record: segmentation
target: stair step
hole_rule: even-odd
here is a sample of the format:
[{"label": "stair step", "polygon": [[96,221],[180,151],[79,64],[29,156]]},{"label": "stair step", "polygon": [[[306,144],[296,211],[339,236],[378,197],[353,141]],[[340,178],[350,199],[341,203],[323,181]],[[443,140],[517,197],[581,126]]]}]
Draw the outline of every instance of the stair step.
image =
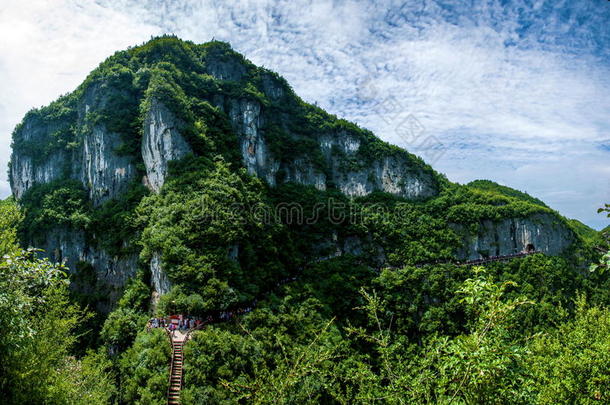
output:
[{"label": "stair step", "polygon": [[172,358],[170,382],[170,386],[168,392],[168,405],[180,405],[179,396],[182,384],[183,352],[184,342],[176,339],[172,339]]}]

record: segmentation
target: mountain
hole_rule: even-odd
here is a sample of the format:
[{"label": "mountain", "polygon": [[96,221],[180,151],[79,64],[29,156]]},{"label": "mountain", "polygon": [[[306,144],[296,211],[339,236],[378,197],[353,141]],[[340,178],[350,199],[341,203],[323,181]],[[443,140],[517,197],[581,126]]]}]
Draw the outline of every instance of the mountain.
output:
[{"label": "mountain", "polygon": [[[224,43],[215,41],[199,45],[167,35],[113,55],[97,67],[76,90],[45,107],[29,111],[14,131],[9,173],[12,193],[27,211],[21,236],[26,243],[43,249],[50,258],[67,261],[76,289],[86,295],[94,295],[98,307],[109,311],[139,268],[145,271],[157,297],[180,285],[201,296],[207,309],[253,298],[271,281],[294,274],[299,268],[324,259],[343,256],[354,257],[371,267],[469,259],[520,252],[530,245],[549,255],[572,254],[583,246],[582,238],[573,225],[539,200],[509,188],[480,181],[463,186],[449,182],[418,157],[379,139],[371,132],[301,100],[282,77],[247,60]],[[336,210],[343,214],[339,221],[331,216]]]}]

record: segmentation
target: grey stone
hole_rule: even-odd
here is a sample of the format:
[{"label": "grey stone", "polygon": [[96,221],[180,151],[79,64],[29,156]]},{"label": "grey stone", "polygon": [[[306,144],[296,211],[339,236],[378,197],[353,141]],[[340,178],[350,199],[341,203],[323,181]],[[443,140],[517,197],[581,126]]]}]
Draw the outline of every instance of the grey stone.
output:
[{"label": "grey stone", "polygon": [[183,124],[160,102],[153,99],[149,110],[144,121],[144,135],[142,140],[141,151],[147,174],[147,183],[153,191],[158,192],[163,185],[167,174],[169,161],[181,159],[193,151],[180,133],[180,129]]},{"label": "grey stone", "polygon": [[550,214],[535,214],[525,218],[510,218],[495,222],[488,220],[483,221],[479,224],[475,233],[471,233],[465,225],[452,224],[453,229],[463,238],[464,246],[457,253],[458,258],[470,260],[492,256],[506,255],[525,251],[530,244],[537,251],[550,255],[557,255],[563,253],[575,240],[574,234],[554,216]]}]

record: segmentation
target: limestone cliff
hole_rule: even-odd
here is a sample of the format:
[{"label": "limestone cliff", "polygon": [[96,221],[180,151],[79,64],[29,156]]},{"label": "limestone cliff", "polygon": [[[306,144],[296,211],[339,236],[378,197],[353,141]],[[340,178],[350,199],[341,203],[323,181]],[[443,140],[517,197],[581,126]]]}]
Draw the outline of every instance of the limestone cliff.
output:
[{"label": "limestone cliff", "polygon": [[457,253],[458,257],[464,259],[474,259],[512,254],[525,251],[529,248],[550,255],[558,255],[565,251],[575,240],[574,234],[563,224],[558,221],[556,217],[549,214],[535,214],[526,218],[510,218],[495,222],[489,220],[481,221],[474,234],[463,225],[454,224],[453,228],[463,237],[464,245]]},{"label": "limestone cliff", "polygon": [[[382,141],[370,132],[302,101],[282,78],[271,72],[253,65],[222,42],[197,45],[172,38],[164,38],[114,55],[97,68],[77,90],[46,107],[29,112],[13,134],[13,147],[9,175],[13,194],[18,200],[40,186],[67,179],[78,182],[87,193],[91,211],[96,212],[121,199],[136,185],[143,184],[153,193],[159,193],[172,173],[172,161],[180,163],[187,156],[219,156],[241,166],[273,187],[285,183],[309,184],[319,190],[337,190],[350,197],[364,197],[378,190],[412,202],[434,198],[441,190],[442,178],[416,156]],[[101,242],[105,236],[90,228],[78,229],[65,224],[48,225],[36,241],[51,257],[65,261],[73,271],[81,262],[93,266],[98,280],[118,291],[138,266],[137,248],[124,246],[111,254]],[[457,223],[454,227],[464,238],[464,248],[455,254],[461,257],[510,253],[532,243],[538,249],[551,254],[561,253],[572,241],[570,233],[550,217],[508,218],[498,222],[483,222],[475,234]],[[153,255],[153,260],[142,265],[150,269],[155,290],[159,293],[166,293],[171,285],[163,271],[161,257]],[[352,254],[363,251],[361,240],[347,238],[340,250]],[[381,251],[377,256],[382,262],[384,257]]]},{"label": "limestone cliff", "polygon": [[144,121],[144,133],[141,146],[141,153],[146,169],[146,177],[144,181],[153,191],[158,192],[162,187],[168,172],[168,162],[180,159],[193,152],[180,133],[180,126],[183,125],[160,101],[153,99]]}]

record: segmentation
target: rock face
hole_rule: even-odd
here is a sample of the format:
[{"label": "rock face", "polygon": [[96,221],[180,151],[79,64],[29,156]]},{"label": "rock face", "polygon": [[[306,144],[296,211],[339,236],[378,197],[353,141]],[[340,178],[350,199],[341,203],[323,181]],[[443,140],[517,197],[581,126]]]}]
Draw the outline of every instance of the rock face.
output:
[{"label": "rock face", "polygon": [[[109,131],[102,125],[96,125],[84,133],[82,140],[72,151],[61,150],[53,151],[43,160],[17,150],[12,153],[10,174],[13,193],[19,200],[33,185],[48,183],[61,178],[79,180],[87,191],[93,205],[98,206],[104,202],[122,195],[138,177],[134,157],[117,152],[124,142],[120,135]],[[124,257],[112,257],[104,250],[87,242],[83,231],[62,229],[49,232],[40,246],[52,260],[64,261],[71,270],[75,270],[79,262],[88,263],[95,269],[98,281],[114,290],[119,291],[129,277],[134,276],[137,265],[137,254]],[[182,124],[161,102],[153,100],[146,116],[141,146],[142,158],[146,171],[147,184],[154,191],[159,191],[166,177],[169,161],[179,159],[191,152],[191,148],[180,134],[179,129]],[[26,119],[19,134],[21,141],[45,143],[57,130],[57,125],[45,125],[38,121]],[[86,116],[105,99],[99,95],[99,86],[93,86],[84,95],[78,106],[79,112],[75,124],[86,129]],[[163,294],[169,289],[166,279],[158,261],[154,267],[158,287]]]},{"label": "rock face", "polygon": [[[344,131],[336,133],[323,134],[317,137],[318,148],[325,160],[325,165],[329,168],[330,176],[314,164],[311,159],[299,158],[281,162],[270,152],[264,129],[264,120],[261,113],[262,107],[257,101],[243,99],[230,101],[228,115],[240,141],[240,146],[243,162],[249,173],[259,176],[273,187],[280,182],[291,182],[314,186],[320,190],[326,190],[331,183],[349,197],[361,197],[376,191],[382,191],[408,199],[418,199],[431,197],[439,193],[432,172],[425,172],[417,168],[404,156],[387,156],[373,161],[370,165],[355,170],[345,169],[344,159],[355,158],[361,146],[360,140]],[[283,92],[269,83],[265,89],[271,97],[277,97]],[[317,151],[311,150],[311,156]]]},{"label": "rock face", "polygon": [[[27,116],[20,129],[16,131],[13,139],[22,145],[27,144],[32,145],[27,149],[14,147],[11,157],[10,177],[13,194],[19,199],[32,186],[66,178],[80,181],[89,194],[93,204],[98,205],[125,192],[136,175],[134,157],[117,152],[124,143],[121,135],[107,130],[105,125],[95,123],[90,117],[100,113],[109,103],[110,93],[118,91],[103,84],[98,83],[88,87],[74,105],[69,105],[73,112],[52,120],[35,116]],[[73,138],[69,147],[58,145],[57,134],[63,131],[73,132]],[[50,149],[45,155],[45,149]]]},{"label": "rock face", "polygon": [[147,183],[153,191],[158,192],[164,184],[168,169],[168,162],[174,160],[178,160],[192,152],[192,150],[180,133],[180,127],[183,125],[159,100],[153,99],[151,105],[144,122],[144,135],[142,140],[141,151],[146,170]]},{"label": "rock face", "polygon": [[85,136],[83,144],[82,171],[82,183],[89,191],[89,195],[94,205],[98,205],[109,199],[116,198],[127,190],[129,183],[135,178],[136,170],[131,157],[118,155],[115,151],[122,143],[120,135],[108,132],[102,127],[94,127],[92,131]]},{"label": "rock face", "polygon": [[[176,56],[170,53],[184,45],[176,42],[175,47],[151,45],[137,52],[126,51],[113,56],[106,67],[95,71],[77,91],[42,109],[30,112],[14,132],[10,171],[11,188],[15,197],[20,200],[33,186],[60,180],[77,181],[86,190],[93,210],[121,196],[140,180],[153,192],[160,192],[167,178],[169,163],[202,151],[208,144],[221,150],[230,141],[238,150],[244,168],[273,187],[289,182],[313,186],[319,190],[337,189],[351,197],[362,197],[379,190],[411,201],[438,196],[440,186],[436,173],[413,155],[385,144],[372,134],[304,103],[279,76],[253,65],[222,44],[189,45],[188,50]],[[574,238],[563,226],[554,224],[552,215],[522,219],[507,219],[499,223],[483,222],[474,236],[464,226],[454,225],[463,235],[465,246],[458,254],[463,258],[512,253],[532,244],[539,250],[552,254],[562,252]],[[52,259],[64,260],[73,271],[83,262],[93,268],[98,281],[117,292],[136,271],[137,254],[111,255],[95,243],[94,230],[55,228],[46,233],[40,245]],[[357,238],[337,239],[336,235],[319,249],[319,257],[333,257],[340,254],[369,255],[382,264],[386,259],[384,253],[375,249],[366,251],[368,242]],[[152,260],[144,265],[150,268],[156,294],[166,294],[172,286],[162,268],[160,255],[153,255]],[[188,113],[176,115],[173,105],[182,105]],[[227,254],[236,261],[239,255],[237,246]],[[180,60],[171,69],[172,56]],[[160,71],[169,76],[155,77]],[[205,142],[195,138],[201,135]]]},{"label": "rock face", "polygon": [[575,238],[571,231],[563,225],[557,222],[557,219],[549,214],[535,214],[527,218],[509,218],[496,223],[489,221],[484,221],[479,224],[477,232],[473,234],[463,226],[454,223],[453,227],[459,234],[463,235],[464,247],[456,253],[460,259],[475,259],[522,252],[529,247],[549,255],[557,255],[561,253],[573,243]]},{"label": "rock face", "polygon": [[41,184],[48,183],[61,177],[63,164],[66,160],[66,154],[62,152],[58,152],[50,155],[47,160],[41,163],[36,163],[32,157],[13,153],[11,160],[11,166],[10,170],[11,176],[11,186],[14,197],[20,199],[26,191],[36,184]]},{"label": "rock face", "polygon": [[161,264],[161,258],[159,254],[155,253],[152,257],[150,264],[151,276],[151,282],[155,292],[156,292],[160,295],[167,294],[171,287],[169,280],[166,274],[163,270]]},{"label": "rock face", "polygon": [[[69,269],[74,270],[83,265],[90,265],[94,270],[97,283],[104,288],[107,300],[102,301],[98,309],[104,312],[110,310],[112,305],[122,295],[122,288],[129,279],[135,275],[138,261],[138,253],[120,256],[112,256],[106,251],[88,243],[84,232],[60,227],[48,232],[44,244],[38,247],[44,250],[49,258],[57,262],[64,262]],[[77,286],[77,288],[87,288],[87,286]]]},{"label": "rock face", "polygon": [[[51,150],[45,153],[43,146],[52,135],[63,129],[64,124],[60,122],[48,122],[34,115],[26,118],[20,127],[16,129],[13,138],[14,145],[9,172],[13,195],[19,200],[30,187],[36,184],[47,183],[62,177],[70,168],[71,154],[65,150]],[[19,152],[15,149],[19,147]]]},{"label": "rock face", "polygon": [[263,135],[260,129],[262,123],[261,114],[261,107],[259,103],[251,100],[242,99],[240,100],[231,100],[228,115],[235,130],[239,136],[241,152],[244,164],[250,174],[257,175],[265,180],[272,186],[276,186],[276,175],[279,168],[279,163],[270,155]]}]

